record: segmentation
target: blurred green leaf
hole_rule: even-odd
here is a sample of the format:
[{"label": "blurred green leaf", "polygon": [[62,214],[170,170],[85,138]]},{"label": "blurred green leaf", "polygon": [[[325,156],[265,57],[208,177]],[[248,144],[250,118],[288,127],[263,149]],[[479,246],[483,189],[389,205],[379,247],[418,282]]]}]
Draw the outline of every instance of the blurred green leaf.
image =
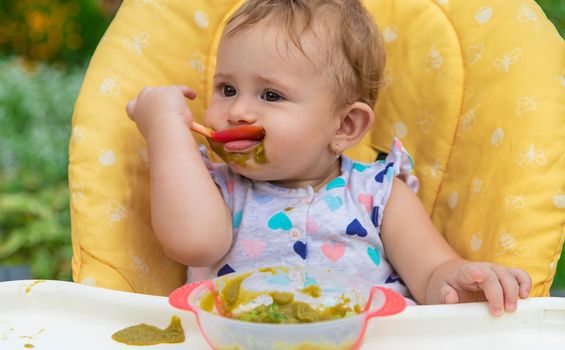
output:
[{"label": "blurred green leaf", "polygon": [[0,5],[0,54],[7,56],[15,56],[22,57],[29,62],[48,62],[63,65],[82,63],[89,58],[93,52],[111,19],[113,13],[105,13],[103,4],[108,1],[100,0],[1,0]]},{"label": "blurred green leaf", "polygon": [[70,134],[72,109],[80,86],[84,70],[80,68],[62,70],[40,64],[30,71],[19,60],[0,60],[0,249],[0,265],[31,265],[32,278],[71,280],[70,266],[71,252],[69,198],[67,179],[68,145]]},{"label": "blurred green leaf", "polygon": [[535,0],[542,8],[548,17],[556,27],[559,32],[564,39],[565,37],[565,0]]}]

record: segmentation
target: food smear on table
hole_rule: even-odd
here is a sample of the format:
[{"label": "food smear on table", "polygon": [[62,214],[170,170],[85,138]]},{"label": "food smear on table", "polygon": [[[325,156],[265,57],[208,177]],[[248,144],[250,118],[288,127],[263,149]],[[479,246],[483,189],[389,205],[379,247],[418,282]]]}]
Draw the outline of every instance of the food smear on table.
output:
[{"label": "food smear on table", "polygon": [[26,294],[30,294],[32,290],[32,288],[38,284],[45,282],[45,280],[35,280],[29,285],[25,288],[25,292]]},{"label": "food smear on table", "polygon": [[169,326],[165,329],[161,329],[155,326],[143,323],[125,328],[116,332],[112,336],[113,340],[129,345],[147,345],[166,344],[181,343],[185,341],[185,336],[179,316],[172,316]]},{"label": "food smear on table", "polygon": [[[330,306],[319,305],[315,307],[304,301],[295,300],[295,293],[278,291],[253,291],[242,288],[242,282],[252,274],[248,273],[227,280],[219,292],[212,292],[202,298],[199,306],[202,310],[211,312],[215,304],[219,314],[225,317],[244,321],[260,323],[308,323],[333,320],[353,316],[363,312],[358,304],[353,307],[349,306],[350,299],[345,297],[337,304]],[[233,312],[240,306],[249,304],[261,296],[268,296],[272,301],[269,305],[262,304],[246,311]],[[311,285],[297,291],[313,298],[318,298],[322,295],[319,285]]]}]

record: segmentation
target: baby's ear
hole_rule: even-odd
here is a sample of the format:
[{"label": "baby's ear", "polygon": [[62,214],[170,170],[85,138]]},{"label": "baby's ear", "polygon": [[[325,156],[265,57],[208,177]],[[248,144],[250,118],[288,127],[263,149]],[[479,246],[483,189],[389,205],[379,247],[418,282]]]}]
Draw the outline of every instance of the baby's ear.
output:
[{"label": "baby's ear", "polygon": [[370,106],[361,102],[355,102],[343,110],[340,119],[341,121],[334,137],[333,149],[342,152],[359,142],[372,126],[374,119],[374,112]]}]

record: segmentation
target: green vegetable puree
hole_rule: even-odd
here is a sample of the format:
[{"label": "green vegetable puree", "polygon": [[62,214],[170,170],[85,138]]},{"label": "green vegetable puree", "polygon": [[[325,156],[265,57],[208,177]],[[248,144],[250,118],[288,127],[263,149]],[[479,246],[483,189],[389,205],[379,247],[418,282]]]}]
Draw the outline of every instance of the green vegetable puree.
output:
[{"label": "green vegetable puree", "polygon": [[[223,316],[244,321],[262,323],[307,323],[332,320],[347,317],[361,312],[361,308],[356,305],[353,309],[349,306],[345,306],[349,300],[344,298],[342,302],[330,307],[320,307],[314,308],[307,303],[294,300],[294,293],[273,291],[258,292],[250,291],[241,288],[242,282],[252,274],[248,273],[228,280],[218,293],[210,293],[200,301],[200,308],[206,311],[212,311],[215,299],[219,297],[220,305],[221,310],[218,310]],[[234,314],[232,310],[253,300],[261,295],[269,295],[273,301],[270,305],[260,305],[248,311],[242,313]],[[320,297],[321,291],[319,285],[311,285],[299,291],[303,293],[316,298]]]},{"label": "green vegetable puree", "polygon": [[118,342],[124,343],[128,345],[152,345],[166,343],[181,343],[185,341],[185,337],[180,318],[176,316],[172,316],[169,326],[163,330],[151,325],[143,323],[125,328],[116,332],[112,335],[112,339]]}]

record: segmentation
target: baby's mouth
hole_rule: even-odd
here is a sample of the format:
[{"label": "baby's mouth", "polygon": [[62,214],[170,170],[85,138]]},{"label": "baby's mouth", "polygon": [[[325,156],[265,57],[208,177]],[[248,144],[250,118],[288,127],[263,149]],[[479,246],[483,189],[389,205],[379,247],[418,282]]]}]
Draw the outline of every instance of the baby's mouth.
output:
[{"label": "baby's mouth", "polygon": [[264,145],[265,131],[263,127],[252,125],[243,125],[219,131],[213,131],[212,135],[207,135],[209,139],[213,151],[217,154],[227,163],[233,163],[244,166],[249,159],[253,159],[255,163],[264,164],[268,162],[265,153]]},{"label": "baby's mouth", "polygon": [[235,140],[237,141],[232,141],[224,143],[223,147],[226,152],[237,153],[246,153],[258,146],[261,142],[262,141],[250,140]]}]

